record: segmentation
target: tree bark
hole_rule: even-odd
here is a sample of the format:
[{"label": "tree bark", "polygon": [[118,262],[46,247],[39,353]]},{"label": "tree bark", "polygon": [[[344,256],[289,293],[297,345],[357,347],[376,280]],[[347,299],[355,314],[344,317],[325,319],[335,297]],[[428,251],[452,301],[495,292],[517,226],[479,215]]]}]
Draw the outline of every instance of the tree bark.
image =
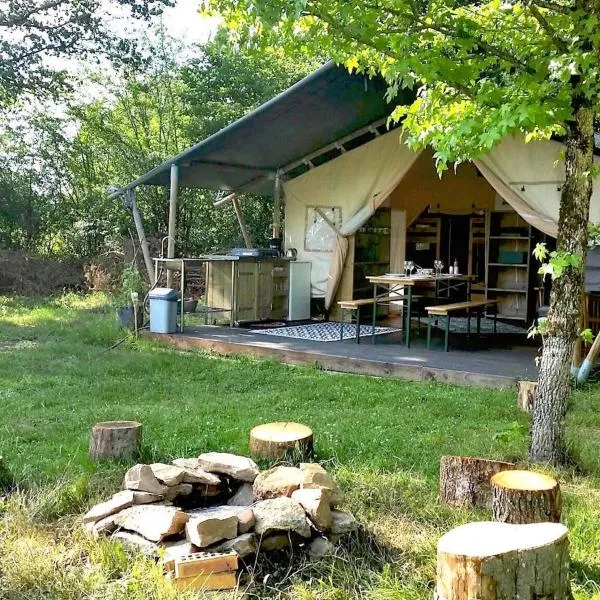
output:
[{"label": "tree bark", "polygon": [[290,422],[275,422],[256,426],[250,431],[249,445],[250,453],[254,456],[265,458],[281,460],[292,457],[300,458],[313,456],[313,433],[311,429],[302,424]]},{"label": "tree bark", "polygon": [[594,110],[575,96],[574,120],[569,125],[566,141],[565,168],[566,176],[560,203],[557,244],[557,251],[566,252],[581,258],[581,267],[568,267],[553,283],[548,316],[548,325],[540,364],[537,393],[534,402],[530,457],[534,462],[564,463],[567,458],[564,437],[564,424],[570,392],[570,370],[574,342],[577,336],[584,277],[584,267],[587,251],[589,211],[592,188],[592,176],[594,137]]},{"label": "tree bark", "polygon": [[142,425],[137,422],[128,421],[120,422],[116,421],[99,423],[93,426],[90,442],[90,460],[97,461],[108,459],[121,459],[132,458],[139,452],[142,438]]},{"label": "tree bark", "polygon": [[567,529],[564,525],[556,523],[544,523],[517,525],[493,522],[474,522],[459,527],[450,531],[439,540],[437,550],[437,583],[433,600],[565,600],[570,597],[568,567],[569,563]]},{"label": "tree bark", "polygon": [[520,409],[525,412],[531,413],[533,409],[533,405],[537,387],[537,382],[522,380],[518,382],[518,391],[517,404]]},{"label": "tree bark", "polygon": [[492,496],[492,508],[493,520],[503,522],[515,524],[521,524],[547,522],[560,522],[562,504],[559,483],[551,477],[534,472],[517,470],[509,472],[500,473],[491,478]]},{"label": "tree bark", "polygon": [[451,456],[442,456],[440,460],[440,499],[451,506],[460,507],[468,507],[491,508],[492,495],[490,480],[494,475],[502,471],[515,469],[515,465],[511,463],[471,457]]}]

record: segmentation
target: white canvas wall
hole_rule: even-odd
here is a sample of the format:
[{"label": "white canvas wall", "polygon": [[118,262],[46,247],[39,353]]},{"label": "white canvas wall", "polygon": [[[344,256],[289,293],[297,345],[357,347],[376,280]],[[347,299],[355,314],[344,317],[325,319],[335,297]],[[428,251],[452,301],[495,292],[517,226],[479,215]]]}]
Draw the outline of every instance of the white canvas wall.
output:
[{"label": "white canvas wall", "polygon": [[[314,297],[325,297],[327,306],[332,300],[342,271],[347,249],[347,237],[356,231],[399,184],[418,156],[401,143],[399,131],[393,131],[284,183],[285,199],[285,248],[297,248],[299,260],[312,261],[312,293]],[[508,137],[475,164],[493,188],[531,225],[552,236],[556,236],[561,188],[564,178],[563,146],[559,142],[545,141],[526,143],[517,137]],[[326,207],[340,207],[342,211],[341,226],[337,234],[331,238],[331,252],[310,252],[305,247],[306,208],[311,206]],[[600,179],[595,185],[589,221],[600,222]]]}]

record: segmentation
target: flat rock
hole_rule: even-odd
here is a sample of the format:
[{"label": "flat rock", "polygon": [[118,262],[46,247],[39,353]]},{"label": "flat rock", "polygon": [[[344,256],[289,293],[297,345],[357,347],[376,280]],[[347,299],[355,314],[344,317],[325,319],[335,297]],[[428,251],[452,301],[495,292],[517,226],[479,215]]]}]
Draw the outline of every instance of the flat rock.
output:
[{"label": "flat rock", "polygon": [[186,536],[188,540],[198,548],[203,548],[225,539],[232,539],[238,536],[238,518],[236,513],[222,511],[225,508],[235,508],[233,507],[218,507],[215,509],[208,509],[193,511],[190,519],[186,525]]},{"label": "flat rock", "polygon": [[317,488],[313,489],[306,488],[297,490],[293,492],[291,498],[299,502],[312,522],[318,530],[325,531],[330,528],[332,521],[331,509],[327,492]]},{"label": "flat rock", "polygon": [[273,551],[280,550],[289,546],[290,544],[290,539],[288,535],[284,534],[275,534],[262,538],[260,542],[260,550],[267,551]]},{"label": "flat rock", "polygon": [[254,461],[247,457],[226,453],[211,452],[202,454],[198,458],[198,468],[207,472],[227,475],[235,479],[252,483],[259,473],[258,467]]},{"label": "flat rock", "polygon": [[96,540],[103,534],[110,534],[119,528],[116,522],[116,517],[121,513],[116,513],[103,518],[98,521],[85,523],[84,527]]},{"label": "flat rock", "polygon": [[238,514],[238,533],[243,534],[247,533],[252,530],[255,524],[256,520],[252,508],[246,508],[239,513]]},{"label": "flat rock", "polygon": [[311,557],[316,558],[320,558],[328,556],[331,556],[335,554],[335,547],[333,543],[326,538],[322,537],[317,537],[309,544],[308,548],[308,552]]},{"label": "flat rock", "polygon": [[150,465],[142,464],[137,464],[126,472],[124,483],[124,487],[128,490],[132,490],[143,491],[158,495],[163,495],[167,492],[168,487],[160,483],[156,477]]},{"label": "flat rock", "polygon": [[255,527],[255,532],[260,535],[267,535],[272,532],[293,531],[304,537],[310,537],[311,533],[309,525],[303,508],[297,501],[287,497],[280,497],[273,499],[269,499],[259,502],[253,506],[254,515],[256,520]]},{"label": "flat rock", "polygon": [[303,479],[303,475],[301,470],[295,467],[279,466],[260,473],[256,478],[253,485],[254,499],[261,500],[275,498],[283,496],[291,496],[294,491],[300,488]]},{"label": "flat rock", "polygon": [[251,506],[254,502],[253,485],[249,483],[244,483],[232,497],[228,500],[227,504],[235,506]]},{"label": "flat rock", "polygon": [[237,553],[240,558],[243,558],[252,554],[255,554],[257,550],[255,535],[251,533],[247,533],[221,543],[209,549],[216,552],[226,552],[233,551]]},{"label": "flat rock", "polygon": [[354,531],[358,528],[357,522],[353,515],[347,512],[339,511],[332,511],[331,514],[332,518],[331,527],[331,533],[335,535],[340,535]]},{"label": "flat rock", "polygon": [[322,466],[316,463],[301,463],[300,467],[303,476],[300,488],[317,489],[321,489],[328,497],[330,504],[334,506],[343,503],[343,493],[338,485]]},{"label": "flat rock", "polygon": [[163,463],[154,463],[150,465],[153,473],[160,483],[170,487],[182,483],[185,473],[184,469],[175,465],[171,465]]},{"label": "flat rock", "polygon": [[160,541],[167,537],[182,532],[189,517],[186,513],[175,507],[151,505],[135,506],[127,509],[120,513],[116,519],[116,523],[122,528],[138,533],[148,540],[155,542]]},{"label": "flat rock", "polygon": [[138,492],[130,490],[126,490],[114,494],[111,499],[95,506],[84,515],[83,520],[84,524],[98,521],[134,505],[156,502],[161,500],[163,496],[142,492]]},{"label": "flat rock", "polygon": [[176,485],[175,485],[168,488],[164,496],[166,501],[172,501],[176,498],[180,496],[186,496],[190,495],[193,491],[193,487],[191,484],[181,483]]},{"label": "flat rock", "polygon": [[154,556],[156,554],[158,545],[146,539],[138,534],[125,531],[118,531],[112,534],[111,539],[120,541],[124,545],[135,551],[138,551],[150,556]]},{"label": "flat rock", "polygon": [[213,507],[192,509],[186,511],[191,518],[198,517],[224,518],[234,516],[238,518],[238,534],[243,534],[248,532],[254,527],[255,521],[253,510],[250,507],[222,505]]},{"label": "flat rock", "polygon": [[202,484],[213,486],[218,486],[221,482],[220,478],[216,475],[203,470],[199,466],[199,462],[197,458],[182,458],[173,460],[173,465],[180,467],[184,472],[183,483]]},{"label": "flat rock", "polygon": [[185,539],[180,540],[166,541],[161,544],[159,551],[164,568],[168,571],[174,571],[176,559],[191,553],[194,551],[191,543]]}]

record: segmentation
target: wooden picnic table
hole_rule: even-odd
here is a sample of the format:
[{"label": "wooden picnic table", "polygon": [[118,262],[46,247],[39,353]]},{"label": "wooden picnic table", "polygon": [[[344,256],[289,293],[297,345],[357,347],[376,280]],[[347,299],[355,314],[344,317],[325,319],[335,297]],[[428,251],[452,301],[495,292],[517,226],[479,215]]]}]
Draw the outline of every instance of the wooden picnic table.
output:
[{"label": "wooden picnic table", "polygon": [[[450,292],[465,286],[465,298],[469,301],[471,292],[471,282],[475,276],[459,274],[422,275],[418,274],[408,276],[400,274],[384,274],[386,275],[366,276],[367,280],[373,285],[373,312],[372,316],[373,338],[373,343],[375,343],[376,312],[379,298],[384,296],[388,298],[397,293],[404,292],[403,302],[405,302],[404,329],[405,333],[404,337],[406,348],[410,347],[412,301],[413,297],[413,287],[418,284],[433,283],[435,287],[434,302],[437,304],[440,297],[450,297]],[[384,287],[385,291],[379,292],[379,287]]]}]

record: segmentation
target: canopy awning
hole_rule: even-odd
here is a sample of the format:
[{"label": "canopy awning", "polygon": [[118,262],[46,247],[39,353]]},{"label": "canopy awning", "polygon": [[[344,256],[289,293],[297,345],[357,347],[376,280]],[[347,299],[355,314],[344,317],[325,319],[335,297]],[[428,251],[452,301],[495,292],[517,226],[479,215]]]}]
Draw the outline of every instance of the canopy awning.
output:
[{"label": "canopy awning", "polygon": [[[344,68],[329,62],[279,95],[225,128],[178,155],[171,158],[123,188],[118,193],[143,185],[169,186],[170,167],[173,163],[179,165],[179,186],[248,192],[271,196],[276,171],[284,170],[294,177],[306,169],[310,159],[315,166],[338,156],[346,150],[368,141],[385,130],[385,121],[400,99],[396,98],[392,105],[385,100],[387,85],[383,79],[351,74]],[[348,143],[347,148],[342,147],[341,143]]]}]

